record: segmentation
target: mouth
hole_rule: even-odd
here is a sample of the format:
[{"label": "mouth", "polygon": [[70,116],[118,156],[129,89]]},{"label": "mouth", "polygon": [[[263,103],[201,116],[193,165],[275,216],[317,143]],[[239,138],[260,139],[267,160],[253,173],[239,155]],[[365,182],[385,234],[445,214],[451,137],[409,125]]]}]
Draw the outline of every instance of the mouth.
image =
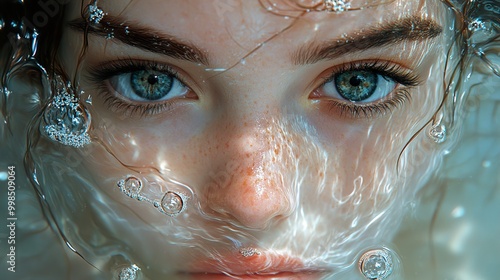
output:
[{"label": "mouth", "polygon": [[225,256],[222,255],[216,258],[210,258],[201,260],[193,264],[189,272],[181,272],[190,279],[202,280],[223,279],[295,279],[308,280],[319,279],[326,273],[325,269],[314,268],[306,266],[302,260],[298,258],[283,254],[279,254],[272,252],[261,252],[255,251],[251,254],[243,254],[240,250],[240,253],[232,253]]}]

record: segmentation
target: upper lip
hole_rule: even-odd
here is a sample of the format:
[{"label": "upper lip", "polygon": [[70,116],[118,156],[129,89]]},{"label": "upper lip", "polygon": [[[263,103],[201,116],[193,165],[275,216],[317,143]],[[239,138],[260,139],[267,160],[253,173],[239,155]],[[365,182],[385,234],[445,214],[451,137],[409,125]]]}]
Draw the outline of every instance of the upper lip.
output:
[{"label": "upper lip", "polygon": [[203,259],[193,263],[191,268],[188,273],[192,274],[194,273],[238,275],[247,275],[252,274],[257,275],[261,275],[285,273],[309,273],[325,271],[317,268],[310,268],[306,266],[303,261],[299,258],[288,255],[271,252],[259,252],[259,253],[249,257],[245,257],[238,253],[232,253],[225,255],[217,255],[217,257]]}]

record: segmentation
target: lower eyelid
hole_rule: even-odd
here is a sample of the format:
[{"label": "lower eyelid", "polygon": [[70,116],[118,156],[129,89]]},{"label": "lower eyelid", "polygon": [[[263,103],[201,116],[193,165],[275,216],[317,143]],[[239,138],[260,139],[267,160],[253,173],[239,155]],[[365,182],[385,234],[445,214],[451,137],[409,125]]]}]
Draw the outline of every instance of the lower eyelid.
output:
[{"label": "lower eyelid", "polygon": [[[178,102],[180,100],[197,100],[197,95],[193,96],[188,96],[185,98],[173,98],[173,99],[156,102],[143,102],[130,100],[117,93],[110,84],[109,80],[105,80],[98,85],[97,89],[97,93],[103,101],[103,103],[112,113],[124,115],[128,117],[132,116],[145,117],[156,115],[169,112],[175,109],[174,102]],[[188,90],[188,95],[192,91]]]},{"label": "lower eyelid", "polygon": [[315,99],[320,101],[321,107],[325,106],[327,114],[334,114],[341,118],[358,119],[373,119],[384,116],[390,113],[411,101],[411,96],[410,92],[411,88],[398,86],[388,97],[378,101],[370,103],[358,104],[355,103],[342,101],[330,98],[323,98]]}]

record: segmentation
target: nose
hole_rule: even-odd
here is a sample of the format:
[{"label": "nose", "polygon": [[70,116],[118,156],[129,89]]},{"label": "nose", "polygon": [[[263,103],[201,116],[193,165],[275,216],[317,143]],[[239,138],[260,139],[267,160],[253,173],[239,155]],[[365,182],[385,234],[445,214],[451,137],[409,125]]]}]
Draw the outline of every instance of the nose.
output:
[{"label": "nose", "polygon": [[205,203],[206,210],[219,217],[248,228],[257,229],[265,228],[272,221],[276,221],[288,215],[291,211],[292,192],[284,179],[285,168],[280,158],[283,153],[280,149],[280,144],[275,135],[271,136],[274,131],[270,128],[264,129],[258,127],[253,129],[249,129],[240,134],[236,133],[227,137],[224,147],[224,151],[215,156],[219,161],[209,173],[208,183],[204,189]]}]

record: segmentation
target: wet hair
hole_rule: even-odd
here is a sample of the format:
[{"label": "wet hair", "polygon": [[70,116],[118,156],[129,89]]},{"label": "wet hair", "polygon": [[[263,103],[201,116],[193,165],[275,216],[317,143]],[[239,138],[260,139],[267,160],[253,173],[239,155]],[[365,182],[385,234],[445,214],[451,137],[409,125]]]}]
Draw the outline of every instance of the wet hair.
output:
[{"label": "wet hair", "polygon": [[65,0],[28,1],[7,0],[4,2],[0,3],[0,10],[5,12],[0,13],[0,17],[4,23],[4,27],[0,32],[0,39],[1,47],[8,43],[12,48],[16,48],[15,36],[19,33],[22,37],[31,34],[35,29],[38,34],[39,45],[36,57],[40,64],[47,69],[54,69],[55,58],[58,50],[63,30],[63,21],[65,6],[69,1]]}]

